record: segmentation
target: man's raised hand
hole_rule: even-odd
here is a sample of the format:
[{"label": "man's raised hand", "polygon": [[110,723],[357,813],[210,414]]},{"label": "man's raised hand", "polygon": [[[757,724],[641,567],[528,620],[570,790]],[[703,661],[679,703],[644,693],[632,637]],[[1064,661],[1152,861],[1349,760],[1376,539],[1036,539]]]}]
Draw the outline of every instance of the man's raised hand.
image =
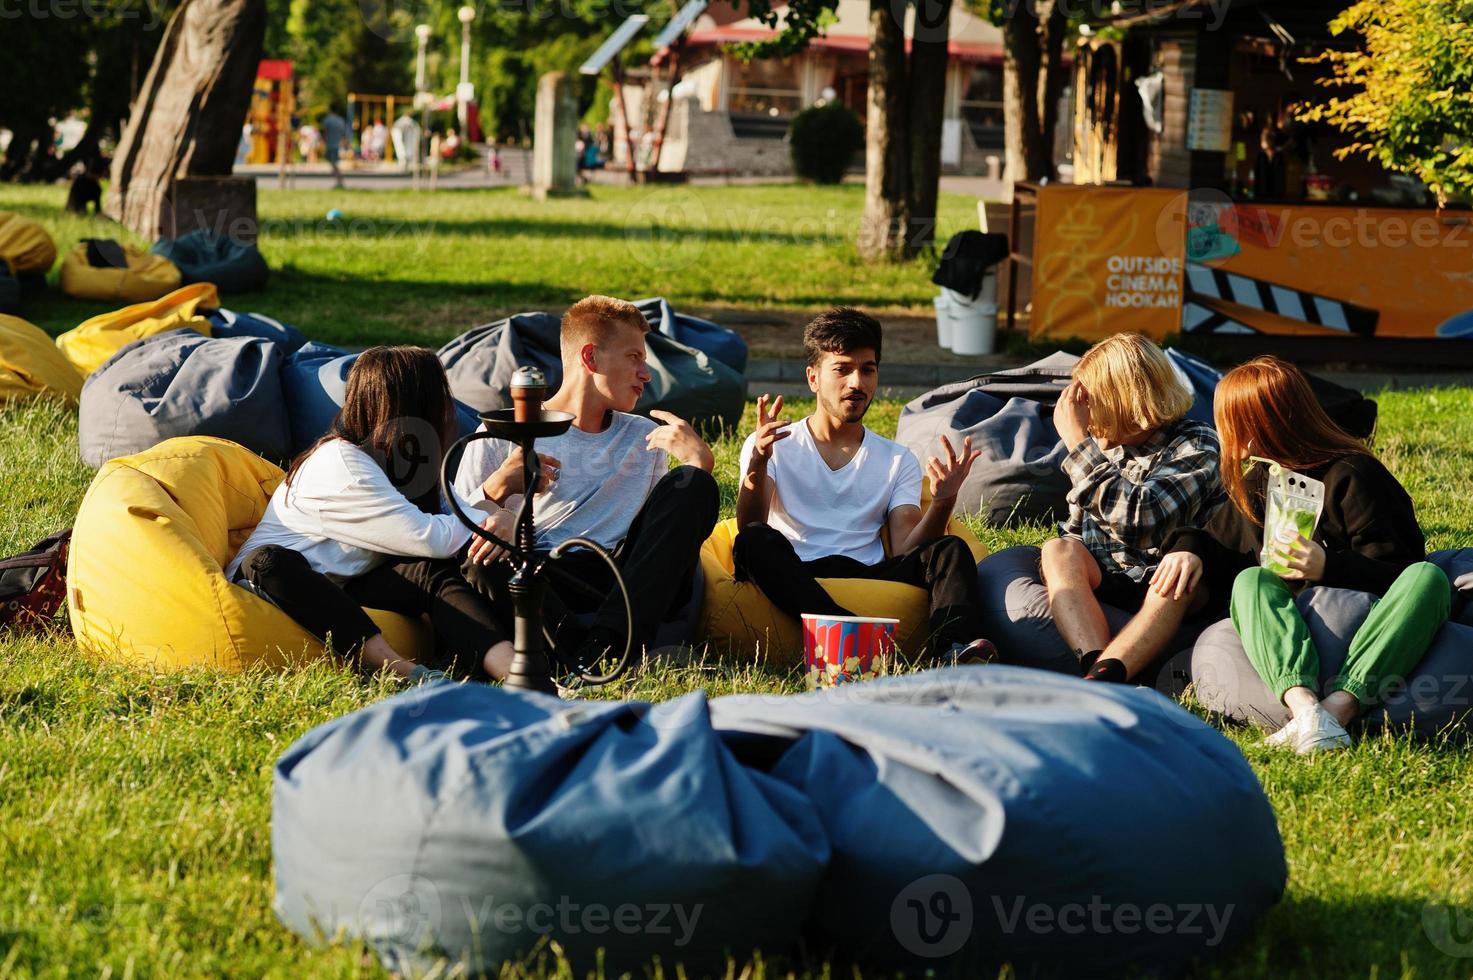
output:
[{"label": "man's raised hand", "polygon": [[769,395],[765,394],[759,396],[757,403],[758,421],[751,460],[753,464],[764,467],[771,456],[773,448],[776,442],[788,437],[791,433],[787,429],[793,422],[779,418],[783,405],[783,396],[779,395],[772,403],[772,410],[770,414],[767,409]]},{"label": "man's raised hand", "polygon": [[662,449],[683,465],[694,466],[709,472],[714,468],[714,455],[705,442],[686,421],[669,412],[653,409],[649,416],[664,423],[648,434],[646,438],[648,450]]},{"label": "man's raised hand", "polygon": [[926,471],[931,481],[933,500],[953,499],[967,478],[975,462],[981,455],[981,450],[973,450],[971,436],[966,436],[963,440],[960,456],[953,448],[948,437],[943,434],[940,439],[944,449],[944,457],[932,456],[927,460]]}]

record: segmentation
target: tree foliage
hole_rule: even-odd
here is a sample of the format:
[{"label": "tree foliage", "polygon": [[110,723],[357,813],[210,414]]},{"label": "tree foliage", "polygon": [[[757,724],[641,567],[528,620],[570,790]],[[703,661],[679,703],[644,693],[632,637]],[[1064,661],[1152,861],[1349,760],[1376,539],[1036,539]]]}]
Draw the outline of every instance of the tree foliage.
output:
[{"label": "tree foliage", "polygon": [[1326,121],[1352,136],[1353,143],[1336,151],[1342,157],[1361,153],[1385,167],[1417,176],[1445,203],[1449,197],[1473,195],[1473,3],[1468,0],[1361,0],[1340,13],[1330,25],[1334,33],[1359,35],[1357,48],[1327,51],[1315,59],[1329,64],[1333,75],[1325,83],[1339,92],[1324,105],[1307,110],[1302,119]]},{"label": "tree foliage", "polygon": [[[0,90],[0,125],[14,134],[0,169],[0,179],[52,180],[62,176],[73,163],[96,164],[104,139],[116,137],[132,98],[149,67],[169,16],[178,5],[172,0],[109,0],[79,7],[58,5],[17,8],[18,16],[6,17],[1,45],[7,69],[5,85]],[[53,123],[79,110],[90,126],[75,150],[58,159],[51,151]]]}]

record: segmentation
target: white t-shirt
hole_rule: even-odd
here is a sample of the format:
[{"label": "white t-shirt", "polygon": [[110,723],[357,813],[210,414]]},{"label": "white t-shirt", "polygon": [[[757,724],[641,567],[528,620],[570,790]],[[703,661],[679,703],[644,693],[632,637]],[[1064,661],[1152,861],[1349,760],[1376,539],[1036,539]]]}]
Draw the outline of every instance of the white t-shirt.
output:
[{"label": "white t-shirt", "polygon": [[[851,459],[839,470],[832,470],[819,453],[805,417],[788,428],[790,435],[774,444],[766,474],[774,489],[767,522],[791,540],[799,557],[806,561],[832,555],[845,555],[872,566],[886,557],[880,535],[890,512],[901,506],[920,504],[922,484],[921,466],[912,451],[865,428],[861,444]],[[739,473],[746,474],[755,444],[755,432],[743,444]]]},{"label": "white t-shirt", "polygon": [[[246,555],[266,545],[280,545],[303,554],[312,568],[338,582],[362,575],[391,557],[448,558],[455,555],[472,533],[455,515],[425,513],[399,490],[369,454],[346,440],[334,439],[322,444],[301,464],[289,488],[285,480],[277,486],[259,523],[225,571],[232,581]],[[474,503],[461,496],[460,504],[475,517]]]},{"label": "white t-shirt", "polygon": [[[572,537],[588,537],[611,551],[628,533],[633,521],[653,488],[669,470],[669,455],[663,450],[649,450],[645,439],[659,424],[644,417],[615,412],[607,429],[592,434],[571,426],[564,435],[535,441],[536,452],[558,459],[563,465],[552,488],[534,498],[533,511],[538,548],[549,549]],[[514,445],[498,439],[480,439],[467,445],[453,484],[460,496],[477,503],[485,498],[482,484],[506,459]],[[504,504],[515,512],[521,505],[521,495],[512,495]]]}]

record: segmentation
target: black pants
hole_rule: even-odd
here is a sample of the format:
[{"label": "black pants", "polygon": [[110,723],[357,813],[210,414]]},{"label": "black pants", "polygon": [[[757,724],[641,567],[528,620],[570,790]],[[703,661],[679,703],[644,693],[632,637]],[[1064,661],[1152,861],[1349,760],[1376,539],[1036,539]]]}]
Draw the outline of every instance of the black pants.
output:
[{"label": "black pants", "polygon": [[425,665],[452,671],[462,676],[484,677],[484,655],[491,646],[509,638],[491,603],[464,579],[457,559],[394,559],[340,585],[313,569],[301,554],[285,547],[271,545],[254,550],[242,563],[242,575],[306,630],[325,643],[330,635],[333,647],[338,653],[356,655],[367,641],[381,632],[362,608],[366,606],[414,617],[429,614],[436,642],[435,660]]},{"label": "black pants", "polygon": [[872,566],[839,554],[803,562],[789,540],[779,531],[765,523],[752,523],[741,530],[734,543],[735,574],[738,580],[754,582],[777,608],[796,619],[803,613],[838,616],[859,615],[839,605],[818,583],[818,578],[849,578],[899,582],[927,588],[930,600],[931,651],[946,651],[954,643],[967,644],[983,636],[979,610],[981,604],[975,560],[966,542],[949,534],[926,543],[903,555],[890,557]]},{"label": "black pants", "polygon": [[[698,468],[683,465],[666,474],[651,491],[613,555],[630,596],[635,647],[653,647],[658,627],[689,602],[701,547],[714,528],[719,512],[719,489],[712,475]],[[585,549],[574,549],[550,565],[543,615],[560,648],[577,645],[587,633],[622,642],[626,631],[625,610],[609,569],[600,558]],[[466,564],[465,577],[503,609],[511,568],[503,561],[489,566]],[[580,621],[591,614],[593,623],[586,628]]]}]

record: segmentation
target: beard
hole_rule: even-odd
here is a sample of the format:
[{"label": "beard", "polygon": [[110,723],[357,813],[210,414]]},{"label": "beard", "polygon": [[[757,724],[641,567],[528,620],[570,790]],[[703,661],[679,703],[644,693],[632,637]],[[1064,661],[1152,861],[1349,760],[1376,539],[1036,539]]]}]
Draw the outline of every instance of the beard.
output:
[{"label": "beard", "polygon": [[867,396],[856,396],[853,400],[842,396],[834,399],[825,406],[831,415],[847,423],[853,423],[862,420],[872,400]]}]

